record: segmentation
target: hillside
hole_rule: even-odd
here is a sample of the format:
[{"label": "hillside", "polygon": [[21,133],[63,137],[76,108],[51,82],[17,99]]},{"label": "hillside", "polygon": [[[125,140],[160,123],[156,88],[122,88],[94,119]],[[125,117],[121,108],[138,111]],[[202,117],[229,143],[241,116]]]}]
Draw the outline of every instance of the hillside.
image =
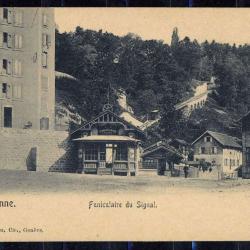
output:
[{"label": "hillside", "polygon": [[[85,119],[89,119],[98,114],[102,109],[103,104],[109,100],[114,106],[115,111],[120,112],[116,92],[121,88],[126,91],[128,104],[132,107],[136,116],[142,119],[146,117],[151,111],[156,109],[160,110],[161,120],[152,130],[157,130],[153,134],[157,137],[181,137],[190,141],[195,134],[200,133],[207,128],[236,135],[239,134],[239,126],[234,122],[250,108],[250,45],[238,46],[218,43],[214,41],[210,43],[206,41],[200,44],[196,40],[192,41],[186,36],[182,41],[178,36],[178,29],[174,29],[171,46],[160,41],[152,40],[145,41],[135,34],[129,34],[123,37],[119,37],[107,32],[87,30],[77,27],[74,33],[56,33],[56,70],[69,74],[80,80],[77,84],[65,84],[60,79],[57,83],[57,100],[61,102],[67,97],[66,107],[73,104],[73,111]],[[181,112],[175,110],[175,105],[179,102],[192,94],[192,79],[203,81],[211,78],[212,75],[216,78],[217,95],[210,96],[209,101],[202,109],[194,111],[189,118],[183,118]]]}]

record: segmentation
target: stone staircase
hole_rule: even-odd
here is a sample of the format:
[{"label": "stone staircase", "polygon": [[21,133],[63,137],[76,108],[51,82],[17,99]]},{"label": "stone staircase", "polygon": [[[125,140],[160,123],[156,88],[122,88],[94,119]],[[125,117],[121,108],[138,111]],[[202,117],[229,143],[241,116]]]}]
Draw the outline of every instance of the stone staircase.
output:
[{"label": "stone staircase", "polygon": [[98,168],[97,173],[99,175],[112,175],[112,169],[110,168]]}]

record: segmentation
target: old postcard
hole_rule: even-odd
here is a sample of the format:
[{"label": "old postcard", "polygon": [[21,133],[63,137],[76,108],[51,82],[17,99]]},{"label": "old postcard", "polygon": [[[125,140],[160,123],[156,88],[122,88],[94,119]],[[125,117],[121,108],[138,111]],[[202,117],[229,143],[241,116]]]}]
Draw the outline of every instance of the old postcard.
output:
[{"label": "old postcard", "polygon": [[128,9],[104,8],[19,8],[5,7],[0,9],[0,226],[0,241],[134,241],[249,240],[250,220],[249,202],[250,194],[250,48],[249,42],[250,14],[249,9],[168,9],[132,8]]}]

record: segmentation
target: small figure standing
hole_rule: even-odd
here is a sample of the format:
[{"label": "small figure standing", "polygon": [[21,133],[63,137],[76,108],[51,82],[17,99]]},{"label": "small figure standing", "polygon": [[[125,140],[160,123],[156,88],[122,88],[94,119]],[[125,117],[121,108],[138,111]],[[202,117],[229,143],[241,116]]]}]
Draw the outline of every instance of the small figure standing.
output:
[{"label": "small figure standing", "polygon": [[188,172],[189,168],[186,164],[183,169],[184,171],[185,178],[189,177],[188,176]]}]

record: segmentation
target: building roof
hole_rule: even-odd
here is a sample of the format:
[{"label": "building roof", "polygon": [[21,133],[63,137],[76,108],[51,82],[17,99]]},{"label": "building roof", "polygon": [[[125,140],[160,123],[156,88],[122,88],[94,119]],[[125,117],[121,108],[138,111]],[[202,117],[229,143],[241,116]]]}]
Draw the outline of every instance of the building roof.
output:
[{"label": "building roof", "polygon": [[145,136],[145,133],[138,127],[134,125],[130,122],[127,121],[121,117],[120,117],[111,111],[109,110],[105,110],[107,111],[104,111],[92,120],[88,121],[82,126],[71,133],[72,134],[80,130],[89,129],[89,126],[90,128],[92,124],[97,123],[98,123],[99,118],[107,114],[110,114],[113,118],[114,122],[115,120],[122,123],[123,123],[127,125],[132,129],[136,131],[142,135]]},{"label": "building roof", "polygon": [[164,141],[160,141],[156,143],[149,146],[150,147],[145,148],[143,152],[142,157],[144,157],[158,150],[162,149],[172,154],[174,154],[180,157],[181,158],[183,158],[183,155],[177,150],[173,147],[168,144],[168,143]]},{"label": "building roof", "polygon": [[175,142],[175,141],[182,145],[186,145],[185,146],[189,144],[185,141],[186,140],[176,138],[174,139],[169,143],[174,142]]},{"label": "building roof", "polygon": [[218,142],[223,146],[226,147],[228,147],[240,149],[243,147],[239,144],[240,139],[237,138],[226,134],[215,132],[207,130],[205,133],[204,133],[193,142],[192,145],[196,143],[199,139],[203,137],[207,134],[209,134],[211,136]]},{"label": "building roof", "polygon": [[139,142],[140,140],[126,136],[110,135],[90,135],[92,136],[87,136],[75,139],[73,140],[76,141],[106,141],[127,142]]}]

